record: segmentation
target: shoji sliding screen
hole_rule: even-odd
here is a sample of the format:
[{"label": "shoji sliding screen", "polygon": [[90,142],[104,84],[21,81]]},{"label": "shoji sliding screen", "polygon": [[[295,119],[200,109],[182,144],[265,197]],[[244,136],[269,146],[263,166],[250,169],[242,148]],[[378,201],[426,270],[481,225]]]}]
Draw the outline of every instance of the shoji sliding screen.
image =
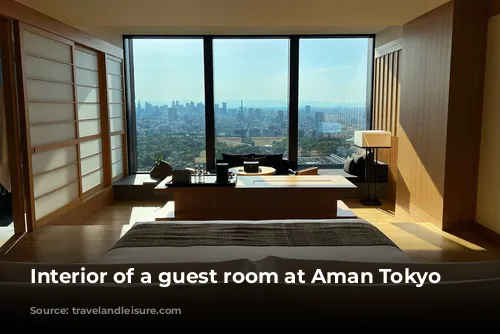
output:
[{"label": "shoji sliding screen", "polygon": [[79,146],[80,152],[81,186],[83,195],[90,194],[94,191],[101,189],[104,185],[104,171],[102,143],[101,110],[101,105],[99,89],[99,61],[98,54],[91,50],[77,46],[75,49],[75,75],[77,91],[78,121],[78,131],[80,142]]},{"label": "shoji sliding screen", "polygon": [[78,135],[76,89],[74,83],[74,68],[73,64],[74,46],[72,42],[66,40],[23,25],[20,32],[23,63],[23,69],[26,118],[26,122],[29,126],[26,135],[31,150],[27,167],[32,169],[27,172],[31,174],[30,196],[35,209],[31,213],[36,226],[50,220],[51,216],[60,209],[77,201],[81,194]]},{"label": "shoji sliding screen", "polygon": [[126,129],[123,81],[123,67],[122,60],[108,55],[106,63],[108,93],[109,115],[110,143],[111,157],[111,176],[113,181],[117,180],[127,174],[126,153],[126,144],[125,129]]},{"label": "shoji sliding screen", "polygon": [[[21,23],[17,30],[20,40],[18,51],[22,60],[20,69],[23,87],[20,101],[20,105],[25,112],[24,130],[26,137],[25,154],[26,192],[28,196],[27,214],[33,229],[39,227],[57,217],[68,210],[76,207],[101,189],[111,184],[111,171],[114,170],[113,176],[123,175],[125,162],[120,151],[112,152],[109,147],[123,147],[124,133],[123,105],[119,104],[118,96],[109,88],[110,101],[108,110],[108,97],[106,55],[78,45],[71,41]],[[113,153],[116,161],[116,167],[111,168],[110,158]],[[119,134],[121,141],[117,144],[115,137],[110,138],[110,133]],[[122,97],[117,81],[111,81]],[[116,67],[110,66],[108,71],[117,72]],[[113,129],[108,128],[113,121]]]}]

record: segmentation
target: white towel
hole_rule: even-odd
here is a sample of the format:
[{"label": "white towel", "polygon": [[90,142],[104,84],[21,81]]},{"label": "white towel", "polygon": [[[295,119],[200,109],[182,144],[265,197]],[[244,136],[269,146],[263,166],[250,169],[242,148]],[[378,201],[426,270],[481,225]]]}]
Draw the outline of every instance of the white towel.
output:
[{"label": "white towel", "polygon": [[7,141],[6,122],[5,107],[4,100],[3,85],[0,85],[0,184],[9,192],[11,192],[11,184],[9,168],[9,161]]}]

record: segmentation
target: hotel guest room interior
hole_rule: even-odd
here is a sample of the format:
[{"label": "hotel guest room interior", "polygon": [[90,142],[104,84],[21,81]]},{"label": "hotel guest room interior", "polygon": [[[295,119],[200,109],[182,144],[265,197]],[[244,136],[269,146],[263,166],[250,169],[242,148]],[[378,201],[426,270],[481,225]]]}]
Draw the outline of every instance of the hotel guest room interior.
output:
[{"label": "hotel guest room interior", "polygon": [[0,260],[3,265],[134,264],[219,263],[241,259],[255,263],[270,258],[302,261],[338,261],[354,263],[475,264],[500,260],[500,130],[500,0],[451,0],[402,1],[396,0],[204,1],[1,0],[0,7]]}]

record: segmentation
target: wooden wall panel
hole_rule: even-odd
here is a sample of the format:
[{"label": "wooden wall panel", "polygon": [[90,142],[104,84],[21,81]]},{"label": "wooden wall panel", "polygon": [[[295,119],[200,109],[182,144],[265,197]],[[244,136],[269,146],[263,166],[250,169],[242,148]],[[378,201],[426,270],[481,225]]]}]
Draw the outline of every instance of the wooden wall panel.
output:
[{"label": "wooden wall panel", "polygon": [[447,229],[455,223],[474,221],[477,186],[477,171],[480,136],[486,33],[488,12],[487,2],[471,0],[454,0],[424,15],[405,25],[403,31],[404,49],[401,73],[401,104],[398,134],[399,138],[396,220],[400,209],[408,212],[413,216]]},{"label": "wooden wall panel", "polygon": [[416,216],[439,224],[443,217],[443,199],[445,175],[446,136],[447,126],[450,69],[451,63],[451,51],[453,24],[453,1],[438,8],[405,25],[403,30],[404,42],[403,65],[401,69],[401,107],[398,133],[399,139],[397,197],[396,204]]},{"label": "wooden wall panel", "polygon": [[389,167],[388,186],[387,195],[390,200],[396,201],[397,179],[397,167],[398,145],[397,131],[398,127],[400,99],[400,72],[402,56],[402,45],[397,49],[390,49],[388,53],[378,52],[375,61],[374,113],[374,120],[373,129],[378,130],[390,131],[392,134],[392,147],[389,149],[381,149],[379,152],[379,160],[387,163]]},{"label": "wooden wall panel", "polygon": [[478,187],[477,208],[476,222],[500,234],[500,191],[500,175],[497,168],[500,164],[500,130],[500,93],[500,15],[489,18],[487,54],[482,121],[481,137],[481,144]]},{"label": "wooden wall panel", "polygon": [[448,226],[455,228],[455,224],[475,222],[476,218],[476,206],[481,139],[482,114],[486,60],[488,27],[488,6],[486,1],[466,0],[455,0],[454,4],[453,25],[453,40],[451,58],[450,92],[447,128],[447,142],[446,153],[443,227],[448,230]]},{"label": "wooden wall panel", "polygon": [[500,0],[489,0],[489,4],[488,13],[489,17],[500,15]]}]

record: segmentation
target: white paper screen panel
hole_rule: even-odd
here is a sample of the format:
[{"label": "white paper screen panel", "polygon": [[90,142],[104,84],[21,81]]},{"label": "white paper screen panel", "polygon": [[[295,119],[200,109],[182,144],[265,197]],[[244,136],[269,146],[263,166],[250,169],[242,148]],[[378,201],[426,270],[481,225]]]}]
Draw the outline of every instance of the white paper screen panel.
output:
[{"label": "white paper screen panel", "polygon": [[79,104],[78,107],[78,116],[79,120],[93,119],[100,118],[100,106],[97,102],[96,104]]},{"label": "white paper screen panel", "polygon": [[27,55],[25,59],[25,74],[27,77],[44,79],[64,82],[71,83],[73,82],[73,70],[71,65],[61,63],[39,58],[33,56]]},{"label": "white paper screen panel", "polygon": [[110,132],[115,132],[124,130],[123,129],[123,118],[121,117],[117,118],[114,118],[110,119]]},{"label": "white paper screen panel", "polygon": [[123,160],[118,162],[112,164],[112,177],[115,177],[123,173]]},{"label": "white paper screen panel", "polygon": [[64,124],[44,125],[31,126],[30,130],[31,136],[31,143],[32,147],[35,147],[41,145],[76,139],[76,131],[74,123],[62,123]]},{"label": "white paper screen panel", "polygon": [[83,177],[82,180],[82,192],[86,192],[91,189],[96,187],[104,182],[104,174],[102,169],[100,169]]},{"label": "white paper screen panel", "polygon": [[108,100],[109,103],[123,103],[123,98],[122,91],[120,90],[109,89]]},{"label": "white paper screen panel", "polygon": [[[119,61],[107,58],[108,84],[109,120],[109,128],[111,133],[122,131],[124,130],[124,113],[123,106],[122,63]],[[121,134],[112,136],[110,144],[111,152],[112,174],[111,172],[112,179],[123,174],[124,170],[123,149],[123,137]]]},{"label": "white paper screen panel", "polygon": [[122,75],[121,62],[113,60],[108,58],[107,61],[107,72],[116,76],[120,76]]},{"label": "white paper screen panel", "polygon": [[81,160],[81,173],[82,175],[86,175],[103,167],[102,154],[98,154]]},{"label": "white paper screen panel", "polygon": [[80,138],[82,138],[95,135],[100,134],[100,120],[85,120],[79,122],[79,134]]},{"label": "white paper screen panel", "polygon": [[49,214],[61,208],[75,200],[79,197],[79,187],[77,182],[71,184],[66,187],[62,188],[47,195],[39,198],[35,200],[35,216],[37,220],[44,217]]},{"label": "white paper screen panel", "polygon": [[75,66],[95,71],[99,70],[98,69],[98,59],[96,55],[90,54],[86,52],[76,49],[75,52]]},{"label": "white paper screen panel", "polygon": [[71,46],[67,44],[30,32],[25,30],[23,35],[24,39],[24,52],[30,54],[35,55],[62,62],[68,63],[72,63]]},{"label": "white paper screen panel", "polygon": [[51,82],[47,82],[36,80],[27,79],[27,93],[29,101],[53,101],[70,102],[74,101],[73,85]]},{"label": "white paper screen panel", "polygon": [[111,141],[110,146],[112,150],[117,148],[122,147],[122,136],[120,135],[113,135],[115,136],[111,136],[110,139]]},{"label": "white paper screen panel", "polygon": [[85,69],[77,68],[76,69],[76,81],[78,85],[97,87],[98,87],[99,83],[98,72],[90,71]]},{"label": "white paper screen panel", "polygon": [[108,88],[118,89],[122,89],[122,77],[114,75],[108,75]]},{"label": "white paper screen panel", "polygon": [[30,124],[43,123],[52,123],[72,121],[75,120],[74,104],[70,103],[66,104],[60,103],[29,103],[28,106],[29,112]]},{"label": "white paper screen panel", "polygon": [[113,149],[111,152],[111,162],[114,163],[122,160],[123,158],[123,152],[122,148],[116,148],[118,149]]},{"label": "white paper screen panel", "polygon": [[70,184],[78,180],[78,166],[75,164],[73,164],[62,168],[56,169],[47,173],[41,174],[33,178],[34,188],[34,195],[36,199],[42,196],[46,195],[55,190],[61,188]]},{"label": "white paper screen panel", "polygon": [[118,117],[123,117],[123,105],[121,104],[110,104],[109,107],[109,117],[113,118]]},{"label": "white paper screen panel", "polygon": [[78,86],[77,89],[78,102],[89,103],[95,103],[99,102],[99,89],[97,88],[86,87]]},{"label": "white paper screen panel", "polygon": [[93,139],[95,140],[91,140],[80,143],[80,155],[81,159],[85,158],[98,153],[102,152],[102,144],[101,139]]},{"label": "white paper screen panel", "polygon": [[76,146],[70,146],[44,152],[36,153],[32,155],[32,171],[35,176],[41,173],[43,173],[59,168],[63,167],[76,162],[77,160],[77,153]]}]

